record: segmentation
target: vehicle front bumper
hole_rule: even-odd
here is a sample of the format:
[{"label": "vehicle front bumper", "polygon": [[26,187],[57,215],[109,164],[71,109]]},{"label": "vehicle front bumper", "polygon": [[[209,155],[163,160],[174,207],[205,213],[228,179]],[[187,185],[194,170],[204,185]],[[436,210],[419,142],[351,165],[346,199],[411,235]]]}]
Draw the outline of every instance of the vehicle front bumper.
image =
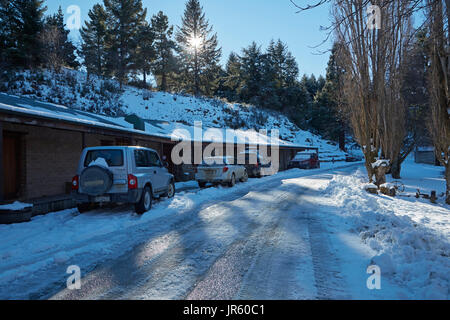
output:
[{"label": "vehicle front bumper", "polygon": [[[142,192],[141,188],[136,190],[131,190],[126,193],[118,193],[106,194],[97,196],[93,196],[76,192],[72,192],[72,199],[78,203],[96,203],[101,202],[124,203],[134,203],[132,204],[138,203],[141,198]],[[109,201],[102,201],[107,198],[109,198]]]}]

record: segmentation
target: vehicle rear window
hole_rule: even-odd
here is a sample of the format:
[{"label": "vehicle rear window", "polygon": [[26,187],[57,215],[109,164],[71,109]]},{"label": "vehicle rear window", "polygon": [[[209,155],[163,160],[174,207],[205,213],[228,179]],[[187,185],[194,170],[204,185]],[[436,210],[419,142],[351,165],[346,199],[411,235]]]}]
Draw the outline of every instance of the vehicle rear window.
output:
[{"label": "vehicle rear window", "polygon": [[233,162],[236,163],[236,161],[233,161],[233,159],[229,157],[207,157],[209,158],[205,158],[202,163],[202,166],[214,166],[227,165],[233,163]]},{"label": "vehicle rear window", "polygon": [[93,162],[100,158],[103,158],[107,163],[109,167],[120,167],[124,165],[124,160],[123,151],[121,150],[90,150],[92,151],[88,151],[85,159],[84,166],[86,167]]}]

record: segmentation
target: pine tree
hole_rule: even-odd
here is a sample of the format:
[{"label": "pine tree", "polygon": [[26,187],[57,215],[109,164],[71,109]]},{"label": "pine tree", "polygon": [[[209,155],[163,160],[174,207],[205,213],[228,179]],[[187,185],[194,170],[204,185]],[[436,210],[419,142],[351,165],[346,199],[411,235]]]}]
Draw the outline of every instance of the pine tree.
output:
[{"label": "pine tree", "polygon": [[263,87],[263,69],[264,65],[263,60],[264,58],[260,47],[254,41],[248,48],[244,48],[241,55],[242,77],[241,99],[245,102],[254,104],[258,105],[260,101],[261,88]]},{"label": "pine tree", "polygon": [[0,0],[0,66],[8,66],[11,62],[11,52],[15,47],[14,38],[17,34],[18,30],[18,23],[17,19],[18,13],[15,6],[13,2],[8,0]]},{"label": "pine tree", "polygon": [[130,74],[137,71],[137,64],[136,66],[138,47],[138,35],[141,26],[145,24],[145,20],[147,12],[142,5],[142,0],[104,0],[104,4],[107,15],[108,36],[107,51],[108,69],[117,79],[120,83],[121,87],[127,82]]},{"label": "pine tree", "polygon": [[140,26],[137,35],[137,43],[138,43],[136,59],[136,68],[142,73],[143,79],[143,83],[144,87],[147,87],[147,75],[151,73],[152,65],[156,57],[154,46],[155,35],[151,27],[151,25],[146,22]]},{"label": "pine tree", "polygon": [[272,76],[275,83],[276,88],[286,88],[294,85],[297,79],[299,71],[297,63],[291,52],[289,52],[286,44],[284,44],[280,39],[276,43],[272,40],[267,50],[267,60],[273,73]]},{"label": "pine tree", "polygon": [[229,101],[238,101],[240,93],[242,86],[242,67],[241,63],[240,58],[236,53],[232,52],[229,56],[225,69],[225,73],[223,78],[221,82],[221,95]]},{"label": "pine tree", "polygon": [[263,97],[263,102],[266,104],[265,107],[278,110],[290,109],[296,100],[292,88],[296,86],[299,69],[296,60],[289,51],[286,44],[279,40],[275,42],[272,40],[265,55],[264,64],[264,81],[265,87]]},{"label": "pine tree", "polygon": [[176,47],[176,43],[172,40],[173,34],[173,26],[170,27],[168,17],[161,11],[152,17],[151,24],[154,36],[155,61],[154,59],[152,70],[157,79],[158,88],[162,91],[168,91],[168,81],[171,74],[177,70],[177,63],[174,51]]},{"label": "pine tree", "polygon": [[335,141],[339,141],[339,145],[342,150],[345,150],[345,133],[348,127],[343,112],[343,102],[341,98],[342,86],[344,70],[340,65],[338,54],[339,46],[335,43],[333,47],[327,68],[327,72],[325,82],[319,78],[315,85],[318,90],[313,107],[313,113],[311,122],[311,126],[320,134],[325,138]]},{"label": "pine tree", "polygon": [[81,29],[80,33],[82,40],[80,55],[83,57],[85,66],[88,74],[95,74],[102,77],[112,75],[107,73],[106,66],[106,46],[108,33],[107,32],[107,14],[103,6],[97,3],[88,13],[89,19]]},{"label": "pine tree", "polygon": [[221,56],[221,48],[218,48],[218,43],[217,34],[212,34],[212,27],[210,27],[202,8],[198,0],[188,0],[182,21],[182,26],[178,28],[176,38],[180,49],[181,61],[184,71],[183,87],[189,92],[196,95],[200,94],[211,95],[218,85],[218,76],[220,72],[220,68],[218,64]]},{"label": "pine tree", "polygon": [[80,67],[75,54],[76,48],[69,39],[69,30],[65,29],[64,16],[61,5],[57,13],[46,18],[44,29],[40,37],[43,50],[44,50],[47,64],[50,64],[54,69],[58,69],[62,66],[64,66],[76,69]]},{"label": "pine tree", "polygon": [[32,68],[39,66],[41,64],[43,55],[39,40],[39,36],[43,29],[44,23],[44,14],[47,9],[43,4],[44,0],[13,0],[10,4],[13,8],[10,13],[14,14],[13,20],[10,25],[10,34],[11,38],[9,42],[8,53],[9,58],[13,65],[21,67]]}]

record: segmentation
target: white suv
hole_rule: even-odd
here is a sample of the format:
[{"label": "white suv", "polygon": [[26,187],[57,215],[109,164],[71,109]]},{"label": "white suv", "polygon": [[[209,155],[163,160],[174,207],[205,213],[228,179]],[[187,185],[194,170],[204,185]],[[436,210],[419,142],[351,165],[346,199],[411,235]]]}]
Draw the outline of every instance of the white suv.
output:
[{"label": "white suv", "polygon": [[82,213],[88,211],[94,203],[130,203],[135,204],[135,210],[139,215],[151,210],[153,198],[163,196],[174,197],[175,191],[174,176],[169,173],[155,150],[138,147],[92,147],[83,150],[76,174],[72,181],[73,198],[77,203],[78,210]]}]

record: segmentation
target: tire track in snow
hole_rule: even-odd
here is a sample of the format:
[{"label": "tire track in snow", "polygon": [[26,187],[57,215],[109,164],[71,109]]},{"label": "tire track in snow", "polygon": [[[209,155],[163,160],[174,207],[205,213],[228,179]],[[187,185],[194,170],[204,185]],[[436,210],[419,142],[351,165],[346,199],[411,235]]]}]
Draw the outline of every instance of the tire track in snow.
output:
[{"label": "tire track in snow", "polygon": [[[229,208],[230,203],[222,202],[201,210],[202,218],[198,215],[194,220],[183,220],[172,226],[172,232],[163,235],[163,239],[138,246],[110,264],[104,264],[83,278],[82,291],[74,291],[64,290],[51,298],[56,299],[158,299],[162,298],[173,299],[179,299],[185,297],[191,287],[207,272],[210,267],[235,241],[237,243],[250,236],[254,230],[258,228],[260,221],[251,219],[243,222],[238,228],[235,235],[231,234],[224,220],[230,218],[241,221],[240,212],[236,212]],[[285,200],[285,193],[280,194],[268,204],[264,202],[260,206],[264,207],[259,213],[272,210]],[[232,201],[231,204],[235,204],[237,208],[245,206],[248,196]],[[205,237],[205,233],[211,232],[216,236],[212,238]],[[162,242],[166,245],[163,249],[158,245]]]},{"label": "tire track in snow", "polygon": [[[155,283],[151,285],[146,284],[138,293],[133,293],[133,298],[144,299],[189,299],[193,298],[202,300],[213,299],[224,299],[231,298],[237,281],[229,280],[238,280],[242,271],[242,264],[245,260],[242,255],[250,257],[255,249],[254,242],[250,240],[256,234],[263,234],[257,230],[265,230],[267,223],[265,215],[286,200],[287,194],[282,193],[275,196],[272,202],[264,207],[258,214],[264,217],[263,221],[247,221],[247,226],[243,227],[244,232],[240,232],[227,244],[223,244],[221,250],[211,249],[208,254],[204,252],[192,252],[173,268],[171,273],[167,274],[164,278],[156,279]],[[212,212],[208,215],[207,224],[215,223],[221,225],[221,221],[216,221],[219,212],[224,209],[219,203],[218,205],[205,209]],[[237,207],[246,206],[245,200],[251,197],[251,193],[244,197],[231,202]],[[221,213],[225,216],[229,214],[237,217],[241,212],[229,211]],[[226,286],[222,286],[223,282],[216,272],[218,269],[220,275],[226,275]],[[226,229],[224,233],[230,233]],[[268,216],[270,221],[272,216]],[[277,190],[276,194],[281,192]]]},{"label": "tire track in snow", "polygon": [[341,274],[339,261],[328,236],[328,232],[317,218],[308,213],[308,226],[314,273],[315,285],[317,289],[317,294],[316,299],[323,300],[330,300],[334,299],[339,300],[346,300],[351,299],[346,288],[346,284],[344,278]]},{"label": "tire track in snow", "polygon": [[[304,268],[304,259],[310,257],[308,240],[299,241],[299,233],[303,236],[307,235],[307,225],[296,210],[297,198],[302,191],[298,189],[295,193],[291,188],[290,192],[285,194],[273,205],[266,210],[273,217],[244,241],[235,242],[230,248],[211,268],[203,279],[199,281],[187,297],[188,300],[203,300],[242,299],[246,300],[257,299],[295,299],[311,297],[310,291],[313,290],[313,285],[305,286],[303,277],[299,282],[298,275]],[[307,272],[302,273],[305,278],[312,278],[312,265],[310,261]]]},{"label": "tire track in snow", "polygon": [[314,278],[308,234],[307,223],[303,215],[298,209],[297,200],[286,207],[279,222],[267,236],[261,247],[260,253],[256,256],[248,273],[245,277],[241,288],[237,296],[238,299],[247,300],[270,300],[274,299],[287,300],[312,299],[316,292],[314,284],[312,280]]}]

